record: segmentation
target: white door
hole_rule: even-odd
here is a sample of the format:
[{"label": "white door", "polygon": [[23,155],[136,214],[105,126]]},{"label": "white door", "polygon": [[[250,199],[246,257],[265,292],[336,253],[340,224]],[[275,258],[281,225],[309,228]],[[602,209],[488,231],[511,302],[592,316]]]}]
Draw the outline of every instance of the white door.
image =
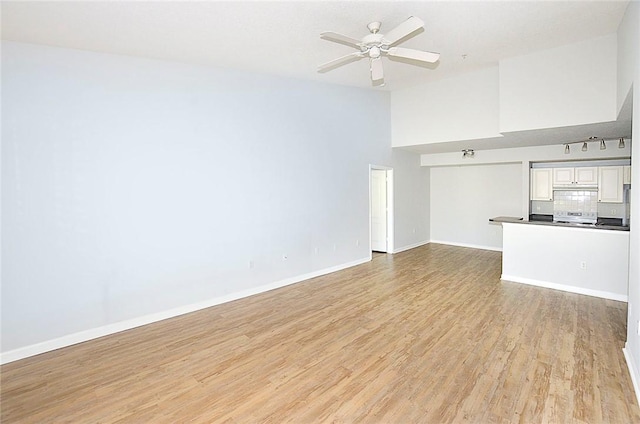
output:
[{"label": "white door", "polygon": [[387,252],[387,192],[386,187],[387,171],[372,169],[371,172],[371,250],[381,252]]}]

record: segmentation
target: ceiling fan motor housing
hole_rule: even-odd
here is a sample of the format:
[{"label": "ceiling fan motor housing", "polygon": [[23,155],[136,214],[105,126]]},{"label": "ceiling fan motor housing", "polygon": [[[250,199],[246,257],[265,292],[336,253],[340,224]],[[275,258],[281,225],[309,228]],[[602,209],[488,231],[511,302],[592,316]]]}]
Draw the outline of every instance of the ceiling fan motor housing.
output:
[{"label": "ceiling fan motor housing", "polygon": [[373,59],[378,58],[380,57],[382,50],[380,47],[376,46],[371,46],[368,51],[368,53],[369,57]]}]

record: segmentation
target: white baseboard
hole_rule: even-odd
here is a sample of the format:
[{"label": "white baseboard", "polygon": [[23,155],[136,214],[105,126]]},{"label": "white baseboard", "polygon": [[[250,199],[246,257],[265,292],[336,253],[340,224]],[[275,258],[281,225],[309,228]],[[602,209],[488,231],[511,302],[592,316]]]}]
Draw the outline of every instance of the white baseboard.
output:
[{"label": "white baseboard", "polygon": [[480,245],[454,242],[438,240],[430,240],[430,243],[449,245],[454,246],[471,248],[483,250],[497,251],[501,252],[503,248],[500,248],[489,246]]},{"label": "white baseboard", "polygon": [[196,303],[182,306],[168,310],[82,331],[9,351],[0,353],[0,364],[4,364],[94,339],[134,328],[171,318],[242,298],[265,292],[338,271],[368,262],[372,259],[368,257],[358,260],[293,277],[249,289],[210,299]]},{"label": "white baseboard", "polygon": [[630,351],[625,344],[625,346],[622,350],[626,361],[636,397],[637,402],[640,404],[640,389],[639,385],[640,381],[640,375],[638,375],[638,370],[635,366],[634,359]]},{"label": "white baseboard", "polygon": [[501,279],[502,280],[536,286],[558,290],[591,296],[613,300],[627,302],[628,300],[627,295],[618,294],[616,293],[590,289],[579,287],[560,284],[510,275],[502,274]]},{"label": "white baseboard", "polygon": [[398,253],[412,249],[425,245],[429,243],[429,241],[422,241],[420,242],[405,246],[395,249],[392,253],[394,254]]}]

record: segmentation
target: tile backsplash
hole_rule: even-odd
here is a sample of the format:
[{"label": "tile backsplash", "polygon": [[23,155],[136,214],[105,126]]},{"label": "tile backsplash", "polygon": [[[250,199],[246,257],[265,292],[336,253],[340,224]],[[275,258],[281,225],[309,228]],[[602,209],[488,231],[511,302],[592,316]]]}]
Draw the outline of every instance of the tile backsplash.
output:
[{"label": "tile backsplash", "polygon": [[[584,192],[584,190],[554,190],[554,199],[559,200],[558,194],[562,199],[562,207],[576,207],[588,205],[589,211],[593,211],[593,204],[596,204],[597,217],[606,218],[622,218],[629,215],[629,202],[625,203],[603,203],[597,202],[597,192],[593,190],[589,191],[588,201],[580,194],[575,194]],[[555,201],[538,201],[532,200],[530,203],[530,214],[550,215],[554,214]],[[579,204],[582,197],[583,203]],[[569,211],[574,209],[565,209]]]},{"label": "tile backsplash", "polygon": [[597,222],[598,202],[598,192],[593,190],[554,190],[554,206],[553,221],[572,222],[591,223],[595,224]]},{"label": "tile backsplash", "polygon": [[531,203],[531,214],[552,215],[553,213],[553,201],[537,201],[533,200]]},{"label": "tile backsplash", "polygon": [[554,193],[554,210],[590,213],[598,213],[598,192],[594,190],[556,190]]},{"label": "tile backsplash", "polygon": [[607,203],[598,203],[598,217],[615,218],[622,218],[628,213],[627,209],[629,204],[619,203],[621,204]]}]

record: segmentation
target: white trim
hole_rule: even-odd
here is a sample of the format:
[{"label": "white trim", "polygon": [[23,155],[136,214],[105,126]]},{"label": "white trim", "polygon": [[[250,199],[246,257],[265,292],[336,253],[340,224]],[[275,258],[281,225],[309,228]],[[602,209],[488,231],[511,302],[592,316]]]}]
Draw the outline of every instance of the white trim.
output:
[{"label": "white trim", "polygon": [[633,357],[630,350],[627,347],[628,341],[622,350],[626,361],[629,373],[631,378],[635,393],[637,402],[640,404],[640,392],[639,381],[640,377],[636,368],[634,364]]},{"label": "white trim", "polygon": [[286,279],[245,290],[210,299],[200,302],[182,306],[168,310],[90,329],[5,352],[0,353],[0,364],[4,364],[32,356],[69,346],[116,333],[156,322],[193,312],[224,303],[251,296],[324,275],[369,262],[371,257],[361,259]]},{"label": "white trim", "polygon": [[438,240],[430,240],[430,243],[439,244],[449,245],[454,246],[471,248],[485,250],[495,251],[502,252],[502,248],[495,247],[491,246],[478,245],[474,244],[462,243],[446,241]]},{"label": "white trim", "polygon": [[386,253],[393,253],[395,244],[395,234],[394,230],[395,224],[394,211],[394,175],[392,167],[370,164],[369,165],[368,177],[369,179],[369,222],[369,249],[371,258],[373,257],[372,253],[372,208],[371,204],[372,198],[371,194],[372,188],[371,179],[372,170],[379,170],[386,171],[386,183],[387,205],[387,234]]},{"label": "white trim", "polygon": [[580,287],[572,286],[549,282],[521,277],[502,274],[500,279],[510,282],[520,283],[530,285],[553,289],[590,296],[619,301],[626,302],[628,301],[628,296],[616,293],[590,289]]},{"label": "white trim", "polygon": [[387,204],[387,250],[390,254],[394,251],[395,245],[395,225],[394,184],[394,170],[389,168],[386,172],[386,182]]},{"label": "white trim", "polygon": [[429,243],[428,239],[427,241],[423,241],[409,245],[401,247],[397,249],[396,249],[392,252],[390,252],[394,254],[398,253],[412,249],[425,245]]}]

